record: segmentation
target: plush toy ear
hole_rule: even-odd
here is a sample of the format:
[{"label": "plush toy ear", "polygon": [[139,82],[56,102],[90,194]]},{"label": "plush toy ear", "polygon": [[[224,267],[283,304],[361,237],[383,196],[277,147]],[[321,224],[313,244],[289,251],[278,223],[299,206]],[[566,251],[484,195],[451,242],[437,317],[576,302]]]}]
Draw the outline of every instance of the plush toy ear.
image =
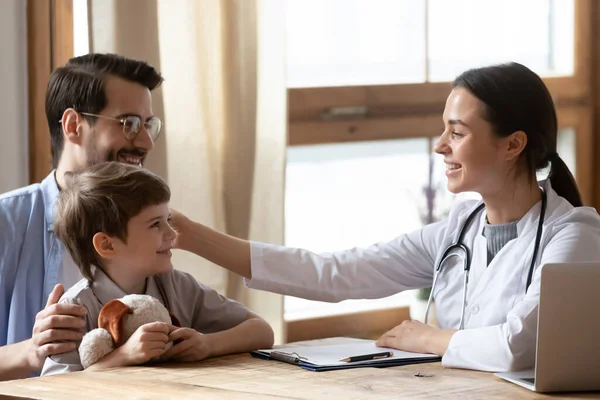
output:
[{"label": "plush toy ear", "polygon": [[171,322],[173,326],[181,327],[181,323],[180,322],[175,315],[170,312],[169,313],[171,320]]},{"label": "plush toy ear", "polygon": [[123,319],[126,314],[132,314],[133,310],[122,302],[115,299],[104,305],[99,314],[98,321],[98,327],[107,330],[111,335],[116,346],[120,346],[124,340],[123,325]]}]

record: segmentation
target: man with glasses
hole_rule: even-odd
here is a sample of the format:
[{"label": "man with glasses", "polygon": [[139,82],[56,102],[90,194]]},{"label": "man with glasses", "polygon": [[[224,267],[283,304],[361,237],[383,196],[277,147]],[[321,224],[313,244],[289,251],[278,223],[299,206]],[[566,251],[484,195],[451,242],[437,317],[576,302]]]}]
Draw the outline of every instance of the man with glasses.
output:
[{"label": "man with glasses", "polygon": [[35,184],[0,195],[0,380],[23,378],[39,373],[46,357],[71,351],[82,336],[80,330],[84,325],[85,308],[75,305],[57,304],[65,289],[76,283],[82,276],[63,246],[53,233],[53,207],[66,174],[100,162],[116,160],[140,166],[161,132],[161,122],[152,112],[151,91],[160,85],[163,79],[159,72],[146,63],[110,54],[91,54],[71,59],[66,65],[54,71],[50,78],[46,94],[46,111],[51,140],[53,171],[39,184]]}]

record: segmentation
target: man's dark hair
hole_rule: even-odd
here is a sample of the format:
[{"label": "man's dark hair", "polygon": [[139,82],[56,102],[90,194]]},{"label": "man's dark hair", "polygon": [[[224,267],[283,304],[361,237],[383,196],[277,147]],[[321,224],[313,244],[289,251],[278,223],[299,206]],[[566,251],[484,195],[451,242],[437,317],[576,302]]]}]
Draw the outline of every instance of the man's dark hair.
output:
[{"label": "man's dark hair", "polygon": [[[52,157],[53,167],[57,167],[63,148],[63,133],[60,121],[65,110],[72,107],[79,112],[98,114],[106,107],[107,101],[104,88],[104,81],[107,76],[116,76],[142,85],[152,90],[159,86],[163,82],[163,78],[157,70],[146,62],[127,58],[114,54],[102,54],[95,53],[71,58],[65,66],[57,68],[50,77],[46,93],[45,105],[51,140]],[[93,125],[93,118],[86,117],[89,123]]]}]

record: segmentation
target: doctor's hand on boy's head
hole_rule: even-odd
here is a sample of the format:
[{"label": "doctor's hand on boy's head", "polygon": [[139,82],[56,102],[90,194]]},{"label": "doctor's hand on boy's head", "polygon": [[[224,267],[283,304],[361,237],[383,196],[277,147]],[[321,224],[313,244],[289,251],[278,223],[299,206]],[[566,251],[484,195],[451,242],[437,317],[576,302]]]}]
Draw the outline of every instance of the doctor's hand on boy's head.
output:
[{"label": "doctor's hand on boy's head", "polygon": [[87,309],[81,305],[58,303],[61,297],[64,293],[64,288],[62,284],[58,284],[54,288],[48,298],[45,308],[39,312],[36,316],[29,348],[28,361],[33,371],[39,371],[43,365],[46,357],[58,354],[69,352],[76,348],[76,342],[80,340],[83,336],[82,328],[86,325],[84,318],[87,313]]},{"label": "doctor's hand on boy's head", "polygon": [[210,351],[211,347],[209,343],[209,335],[205,335],[191,328],[172,327],[174,328],[169,335],[169,339],[175,342],[176,344],[164,354],[163,358],[168,360],[186,362],[200,361],[210,356]]},{"label": "doctor's hand on boy's head", "polygon": [[170,326],[163,322],[152,322],[140,326],[123,345],[117,348],[121,358],[121,365],[136,365],[145,363],[156,357],[162,356],[165,351],[165,347],[170,340],[168,335],[170,330]]},{"label": "doctor's hand on boy's head", "polygon": [[169,223],[170,225],[177,234],[174,244],[174,248],[182,249],[186,249],[184,241],[185,241],[185,228],[191,221],[190,219],[180,212],[176,210],[171,208],[170,211],[171,213]]}]

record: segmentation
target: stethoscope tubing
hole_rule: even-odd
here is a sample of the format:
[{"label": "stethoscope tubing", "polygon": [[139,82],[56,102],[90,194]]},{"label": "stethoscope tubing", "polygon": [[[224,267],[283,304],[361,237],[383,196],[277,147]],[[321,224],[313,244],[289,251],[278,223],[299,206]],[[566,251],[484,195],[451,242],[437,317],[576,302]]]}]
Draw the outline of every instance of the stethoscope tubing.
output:
[{"label": "stethoscope tubing", "polygon": [[[462,243],[465,233],[477,214],[485,208],[485,204],[483,202],[468,216],[459,233],[458,240],[445,249],[439,262],[434,271],[434,277],[426,308],[424,319],[424,323],[427,324],[431,304],[433,300],[434,290],[443,265],[448,258],[455,257],[460,257],[463,261],[464,272],[463,273],[464,278],[461,316],[459,324],[459,330],[464,329],[464,320],[466,305],[468,278],[470,270],[470,257],[468,247]],[[545,190],[541,188],[542,192],[542,205],[536,235],[535,245],[531,263],[528,273],[526,288],[527,291],[531,283],[541,240],[544,219],[547,206],[547,196]],[[464,257],[454,251],[458,249],[464,253]]]}]

